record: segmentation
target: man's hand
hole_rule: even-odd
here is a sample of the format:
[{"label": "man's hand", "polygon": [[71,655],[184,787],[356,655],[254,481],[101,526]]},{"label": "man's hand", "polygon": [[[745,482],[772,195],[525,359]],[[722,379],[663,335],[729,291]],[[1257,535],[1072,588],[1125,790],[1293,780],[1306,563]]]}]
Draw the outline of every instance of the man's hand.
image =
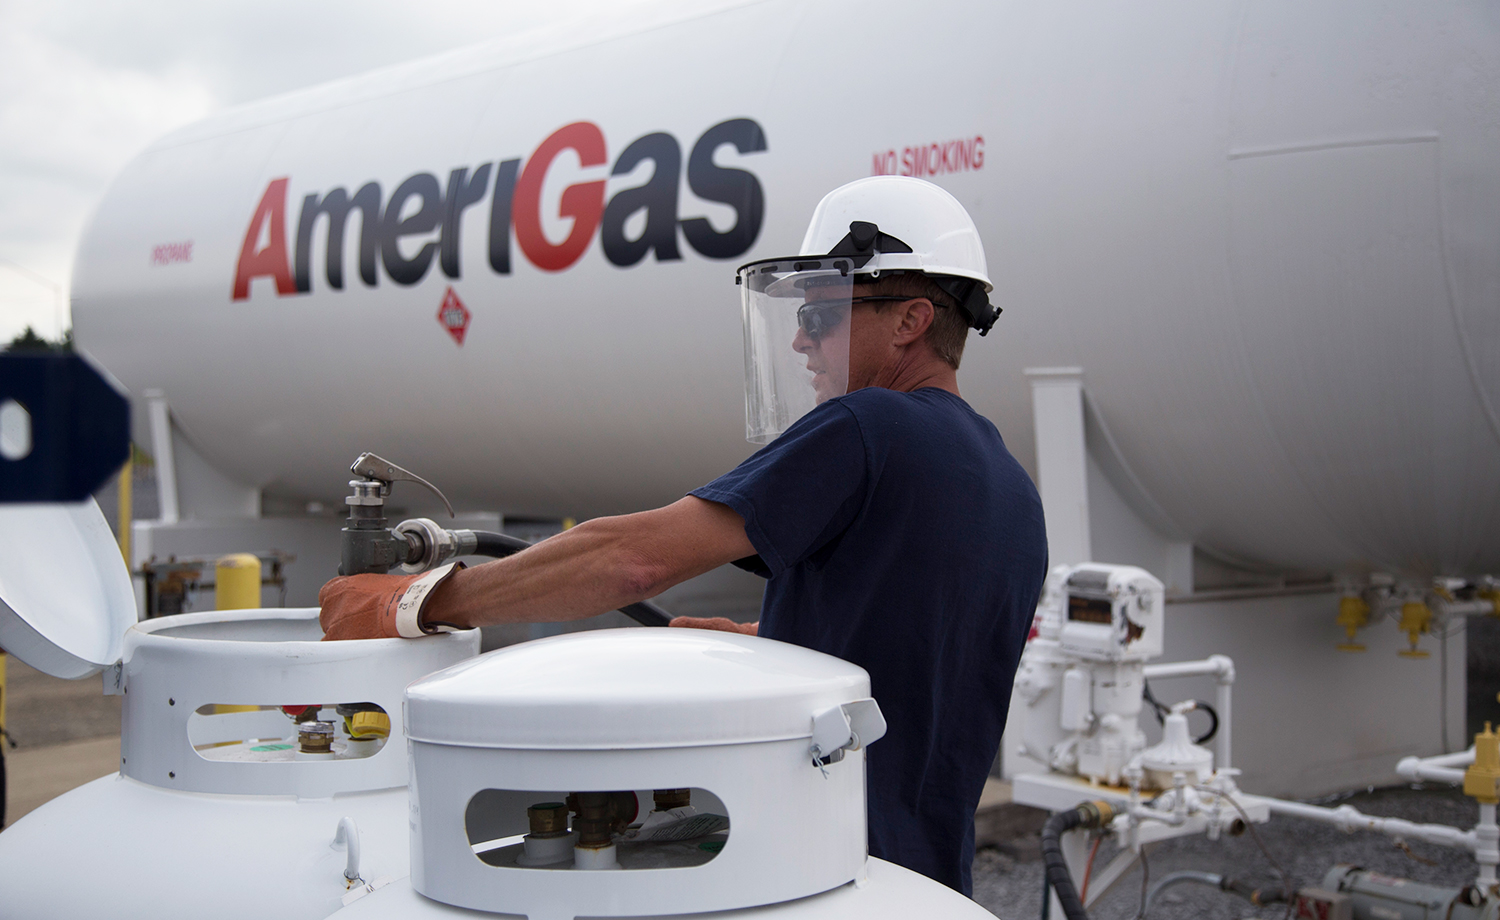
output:
[{"label": "man's hand", "polygon": [[414,638],[427,634],[422,625],[423,609],[436,587],[462,566],[450,564],[426,573],[408,576],[364,574],[334,578],[324,585],[319,594],[320,622],[324,630],[324,640],[333,640],[401,637]]},{"label": "man's hand", "polygon": [[703,629],[730,632],[754,636],[758,635],[758,623],[737,623],[725,617],[718,617],[706,618],[681,616],[673,618],[668,625],[671,627]]}]

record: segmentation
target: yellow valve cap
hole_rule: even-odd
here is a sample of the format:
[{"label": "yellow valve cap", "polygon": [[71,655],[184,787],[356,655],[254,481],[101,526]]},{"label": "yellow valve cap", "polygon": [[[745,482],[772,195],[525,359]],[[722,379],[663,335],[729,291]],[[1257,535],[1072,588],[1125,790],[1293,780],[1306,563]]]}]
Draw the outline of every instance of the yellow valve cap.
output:
[{"label": "yellow valve cap", "polygon": [[1408,602],[1403,604],[1399,629],[1412,634],[1424,633],[1428,631],[1432,615],[1430,610],[1424,602]]},{"label": "yellow valve cap", "polygon": [[1464,793],[1485,804],[1500,804],[1500,760],[1500,737],[1491,730],[1491,724],[1487,722],[1484,731],[1475,735],[1475,762],[1466,771],[1464,777]]},{"label": "yellow valve cap", "polygon": [[1420,635],[1429,631],[1432,615],[1431,611],[1426,604],[1419,601],[1408,601],[1402,605],[1401,617],[1398,628],[1407,634],[1411,646],[1410,650],[1398,652],[1401,656],[1412,658],[1425,658],[1429,656],[1427,652],[1417,649]]},{"label": "yellow valve cap", "polygon": [[1369,605],[1364,599],[1356,595],[1350,595],[1340,598],[1339,611],[1336,621],[1339,625],[1344,627],[1352,640],[1356,629],[1368,625]]},{"label": "yellow valve cap", "polygon": [[346,721],[351,738],[359,740],[365,740],[388,737],[390,733],[390,720],[388,714],[381,712],[368,711],[356,713]]}]

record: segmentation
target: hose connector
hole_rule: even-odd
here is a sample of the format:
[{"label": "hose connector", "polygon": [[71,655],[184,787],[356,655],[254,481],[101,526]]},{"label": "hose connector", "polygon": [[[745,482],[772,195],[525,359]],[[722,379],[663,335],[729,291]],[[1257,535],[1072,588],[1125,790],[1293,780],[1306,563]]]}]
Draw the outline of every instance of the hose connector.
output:
[{"label": "hose connector", "polygon": [[411,548],[406,557],[399,567],[402,572],[408,574],[417,574],[436,567],[459,554],[458,538],[455,531],[447,530],[429,518],[418,518],[402,521],[392,530],[395,534],[406,539]]},{"label": "hose connector", "polygon": [[1096,800],[1083,803],[1074,809],[1053,814],[1043,827],[1041,843],[1047,885],[1056,895],[1067,920],[1087,920],[1087,915],[1071,876],[1061,849],[1061,836],[1068,831],[1078,829],[1092,830],[1107,827],[1114,819],[1117,811],[1108,801]]},{"label": "hose connector", "polygon": [[1077,809],[1082,819],[1078,827],[1085,829],[1091,829],[1107,827],[1114,819],[1116,812],[1109,802],[1102,800],[1096,800],[1080,804]]}]

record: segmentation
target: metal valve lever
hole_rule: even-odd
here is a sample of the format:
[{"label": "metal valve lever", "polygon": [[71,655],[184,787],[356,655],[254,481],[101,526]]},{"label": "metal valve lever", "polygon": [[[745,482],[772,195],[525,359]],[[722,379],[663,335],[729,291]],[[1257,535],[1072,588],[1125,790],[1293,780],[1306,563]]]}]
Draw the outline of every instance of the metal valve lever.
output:
[{"label": "metal valve lever", "polygon": [[392,484],[398,481],[410,481],[421,485],[429,490],[442,501],[451,517],[456,517],[451,504],[443,493],[434,485],[425,479],[370,452],[364,452],[351,464],[350,472],[381,484],[380,498],[389,495]]},{"label": "metal valve lever", "polygon": [[[395,481],[407,481],[417,483],[433,492],[444,504],[451,516],[455,516],[451,504],[439,489],[423,478],[372,453],[364,452],[350,466],[351,473],[364,478],[349,481],[352,493],[345,501],[349,508],[347,524],[342,530],[340,576],[371,573],[383,574],[399,564],[410,573],[425,568],[424,557],[430,557],[432,543],[421,540],[418,535],[390,529],[385,514],[385,502]],[[438,533],[447,533],[434,525],[431,529]]]}]

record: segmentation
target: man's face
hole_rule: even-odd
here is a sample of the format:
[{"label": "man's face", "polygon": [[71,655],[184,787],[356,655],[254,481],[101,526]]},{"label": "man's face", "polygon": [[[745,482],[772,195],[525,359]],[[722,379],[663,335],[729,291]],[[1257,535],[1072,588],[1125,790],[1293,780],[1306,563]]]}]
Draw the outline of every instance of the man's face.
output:
[{"label": "man's face", "polygon": [[[809,319],[800,324],[792,342],[792,349],[805,356],[807,370],[813,373],[812,384],[818,404],[848,392],[851,321],[847,287],[834,286],[824,288],[810,287],[804,291],[804,304],[801,315]],[[809,334],[809,326],[817,330],[816,334]]]},{"label": "man's face", "polygon": [[[833,308],[827,308],[833,323],[824,323],[825,328],[821,335],[809,335],[804,325],[799,327],[792,344],[793,349],[806,356],[808,370],[814,372],[813,384],[817,403],[872,385],[885,385],[882,374],[899,358],[899,350],[895,345],[904,314],[898,303],[881,304],[888,309],[879,311],[869,302],[840,307],[840,312],[832,313]],[[846,289],[839,289],[835,299],[832,290],[824,290],[823,300],[845,303],[874,293],[872,286],[860,285],[852,288],[852,298],[846,296]],[[819,299],[817,289],[810,289],[804,293],[804,310],[816,310]],[[911,300],[928,303],[919,297]]]}]

